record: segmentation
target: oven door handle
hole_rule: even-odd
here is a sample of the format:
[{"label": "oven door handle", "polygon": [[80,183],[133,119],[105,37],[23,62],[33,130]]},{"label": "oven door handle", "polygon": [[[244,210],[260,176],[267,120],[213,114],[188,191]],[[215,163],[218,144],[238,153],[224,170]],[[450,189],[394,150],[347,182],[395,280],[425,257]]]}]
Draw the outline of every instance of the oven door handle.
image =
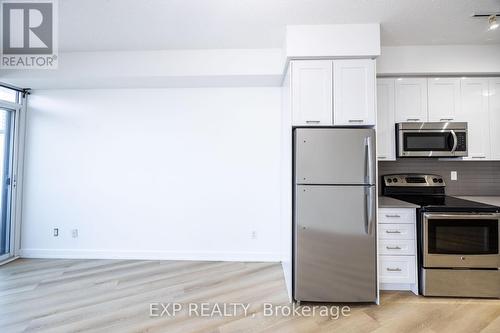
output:
[{"label": "oven door handle", "polygon": [[458,143],[457,135],[456,134],[454,130],[450,130],[450,132],[453,138],[453,146],[451,150],[451,153],[454,153],[457,147]]},{"label": "oven door handle", "polygon": [[496,213],[458,213],[454,214],[444,213],[424,213],[424,216],[425,220],[430,219],[489,219],[493,218],[496,219],[500,219],[500,214]]}]

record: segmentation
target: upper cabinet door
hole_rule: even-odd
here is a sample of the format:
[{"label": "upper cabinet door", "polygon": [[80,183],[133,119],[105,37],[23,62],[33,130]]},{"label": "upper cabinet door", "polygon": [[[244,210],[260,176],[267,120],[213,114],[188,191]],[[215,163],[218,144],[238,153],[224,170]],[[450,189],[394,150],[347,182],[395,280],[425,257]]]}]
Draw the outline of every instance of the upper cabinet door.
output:
[{"label": "upper cabinet door", "polygon": [[378,79],[377,82],[377,156],[379,160],[396,160],[395,147],[395,105],[394,101],[395,93],[395,79]]},{"label": "upper cabinet door", "polygon": [[454,121],[458,112],[458,108],[460,107],[460,78],[428,78],[428,107],[429,121],[434,122],[441,122]]},{"label": "upper cabinet door", "polygon": [[333,67],[334,107],[334,125],[348,126],[371,125],[375,125],[376,118],[375,105],[375,89],[376,85],[375,72],[375,61],[370,59],[354,59],[352,60],[333,60]]},{"label": "upper cabinet door", "polygon": [[424,122],[428,120],[427,111],[427,78],[397,78],[395,84],[395,114],[396,122]]},{"label": "upper cabinet door", "polygon": [[490,137],[488,113],[488,78],[468,78],[461,80],[461,106],[457,114],[456,121],[468,122],[468,156],[463,159],[481,160],[490,158]]},{"label": "upper cabinet door", "polygon": [[333,111],[332,102],[333,98],[332,79],[332,60],[300,60],[291,62],[292,70],[292,103],[293,125],[300,126],[300,125],[313,126],[330,126],[333,122]]},{"label": "upper cabinet door", "polygon": [[490,131],[491,153],[491,158],[495,160],[500,160],[500,78],[493,78],[489,80],[489,90],[488,94],[489,98],[489,117]]}]

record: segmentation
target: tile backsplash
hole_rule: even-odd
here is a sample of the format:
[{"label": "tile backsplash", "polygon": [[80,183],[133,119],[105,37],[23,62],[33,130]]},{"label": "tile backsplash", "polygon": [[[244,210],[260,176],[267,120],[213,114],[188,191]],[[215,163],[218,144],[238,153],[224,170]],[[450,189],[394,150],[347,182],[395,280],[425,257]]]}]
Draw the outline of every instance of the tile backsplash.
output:
[{"label": "tile backsplash", "polygon": [[[399,159],[396,161],[383,161],[378,164],[380,176],[387,174],[398,173],[426,173],[440,175],[444,177],[446,184],[446,194],[451,195],[467,195],[500,196],[500,161],[454,161],[431,159]],[[457,171],[458,176],[456,181],[452,181],[450,177],[451,171]]]}]

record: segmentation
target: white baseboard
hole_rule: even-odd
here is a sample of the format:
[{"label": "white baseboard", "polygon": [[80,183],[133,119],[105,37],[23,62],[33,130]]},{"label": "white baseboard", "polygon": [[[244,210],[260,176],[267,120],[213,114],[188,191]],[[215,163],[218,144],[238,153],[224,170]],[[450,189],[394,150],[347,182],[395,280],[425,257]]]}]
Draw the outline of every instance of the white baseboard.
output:
[{"label": "white baseboard", "polygon": [[44,249],[29,248],[20,250],[20,258],[42,258],[75,259],[117,259],[140,260],[181,260],[204,261],[234,261],[257,262],[281,262],[281,257],[280,253],[264,252],[187,252],[161,251],[134,251],[120,250],[116,251],[112,250],[92,250],[84,249],[80,250],[70,249]]}]

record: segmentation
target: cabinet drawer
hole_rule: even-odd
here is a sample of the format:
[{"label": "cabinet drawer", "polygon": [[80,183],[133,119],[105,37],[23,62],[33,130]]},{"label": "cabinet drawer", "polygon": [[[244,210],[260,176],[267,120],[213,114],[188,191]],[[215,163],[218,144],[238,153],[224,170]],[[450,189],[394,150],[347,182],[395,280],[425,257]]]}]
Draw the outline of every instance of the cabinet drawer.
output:
[{"label": "cabinet drawer", "polygon": [[415,240],[415,224],[379,224],[379,239],[384,240],[384,239],[391,240],[395,240],[399,239],[406,240]]},{"label": "cabinet drawer", "polygon": [[378,222],[383,224],[384,223],[410,223],[415,224],[415,209],[411,208],[379,208],[378,213]]},{"label": "cabinet drawer", "polygon": [[380,283],[407,283],[409,284],[416,283],[416,278],[415,274],[416,270],[416,256],[379,256],[379,268],[380,266],[379,274],[379,279]]},{"label": "cabinet drawer", "polygon": [[415,255],[415,240],[379,240],[378,245],[379,243],[379,254],[384,255],[384,254],[391,255]]}]

